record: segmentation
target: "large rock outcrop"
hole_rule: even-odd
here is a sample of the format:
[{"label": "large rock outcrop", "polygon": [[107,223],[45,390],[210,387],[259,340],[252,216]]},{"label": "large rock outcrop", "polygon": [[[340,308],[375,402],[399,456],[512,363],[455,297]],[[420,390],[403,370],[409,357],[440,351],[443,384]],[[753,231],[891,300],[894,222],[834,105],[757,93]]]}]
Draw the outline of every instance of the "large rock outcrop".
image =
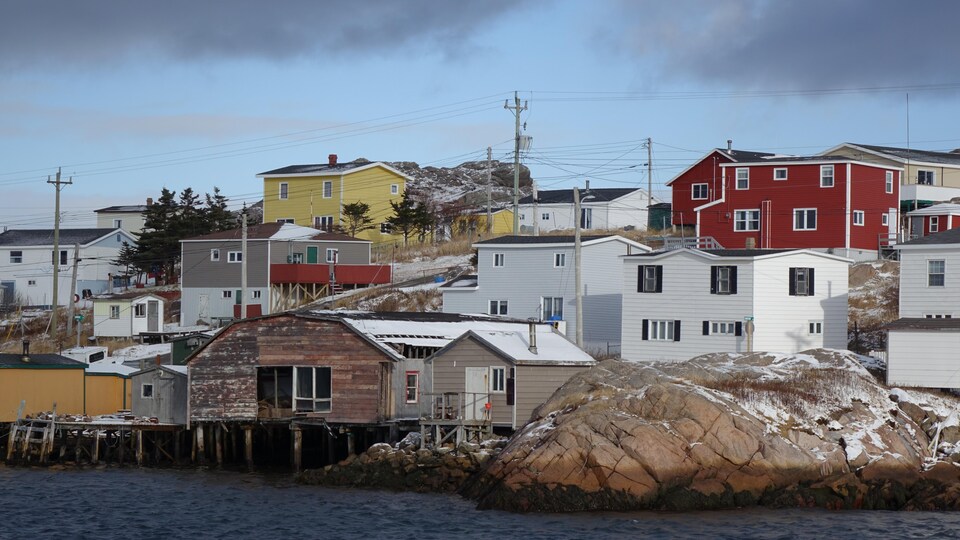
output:
[{"label": "large rock outcrop", "polygon": [[632,364],[609,360],[571,379],[535,412],[530,422],[518,432],[500,455],[466,487],[463,494],[478,499],[481,507],[526,511],[550,511],[721,508],[755,504],[844,508],[957,508],[960,471],[951,461],[957,430],[955,398],[889,389],[878,383],[849,352],[818,349],[795,355],[747,354],[713,354],[674,364]]}]

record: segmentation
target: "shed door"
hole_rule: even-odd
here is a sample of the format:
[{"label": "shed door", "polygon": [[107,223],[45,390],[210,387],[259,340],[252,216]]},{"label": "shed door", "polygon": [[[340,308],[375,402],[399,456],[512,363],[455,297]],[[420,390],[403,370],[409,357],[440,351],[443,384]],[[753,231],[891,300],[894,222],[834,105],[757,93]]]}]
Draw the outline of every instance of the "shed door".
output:
[{"label": "shed door", "polygon": [[923,237],[926,233],[925,224],[925,220],[924,216],[914,216],[910,218],[910,230],[911,238]]},{"label": "shed door", "polygon": [[464,420],[479,420],[483,419],[484,409],[488,399],[488,376],[489,370],[485,367],[465,367],[465,373]]},{"label": "shed door", "polygon": [[898,226],[899,226],[897,212],[897,208],[889,208],[887,222],[888,220],[888,238],[892,240],[898,238],[897,234]]},{"label": "shed door", "polygon": [[147,331],[156,332],[160,330],[159,325],[159,302],[151,299],[147,304],[147,325],[148,323]]},{"label": "shed door", "polygon": [[307,264],[318,264],[318,246],[308,246],[306,249],[306,260]]}]

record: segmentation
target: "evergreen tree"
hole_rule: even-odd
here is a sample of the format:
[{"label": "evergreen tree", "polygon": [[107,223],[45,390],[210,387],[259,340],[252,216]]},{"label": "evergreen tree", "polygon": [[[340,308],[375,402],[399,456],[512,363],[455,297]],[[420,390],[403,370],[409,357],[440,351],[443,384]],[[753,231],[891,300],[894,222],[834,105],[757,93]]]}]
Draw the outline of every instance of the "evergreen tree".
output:
[{"label": "evergreen tree", "polygon": [[138,239],[137,254],[138,262],[150,271],[169,280],[173,278],[176,260],[179,255],[179,239],[175,230],[178,206],[175,197],[175,193],[163,187],[160,196],[155,203],[147,207],[144,213],[144,228]]},{"label": "evergreen tree", "polygon": [[227,209],[227,198],[222,195],[218,187],[214,187],[213,195],[207,194],[205,200],[205,207],[203,211],[205,219],[205,227],[208,232],[217,232],[232,229],[236,227],[238,222],[236,216]]},{"label": "evergreen tree", "polygon": [[411,234],[421,231],[426,220],[424,216],[425,212],[420,204],[413,200],[410,195],[410,191],[406,191],[402,199],[399,203],[394,201],[389,202],[395,214],[385,221],[393,231],[398,232],[403,236],[404,241],[404,245],[406,245]]},{"label": "evergreen tree", "polygon": [[369,216],[370,206],[360,201],[343,205],[342,214],[345,223],[344,228],[349,235],[354,237],[360,232],[372,229],[375,227],[373,219]]}]

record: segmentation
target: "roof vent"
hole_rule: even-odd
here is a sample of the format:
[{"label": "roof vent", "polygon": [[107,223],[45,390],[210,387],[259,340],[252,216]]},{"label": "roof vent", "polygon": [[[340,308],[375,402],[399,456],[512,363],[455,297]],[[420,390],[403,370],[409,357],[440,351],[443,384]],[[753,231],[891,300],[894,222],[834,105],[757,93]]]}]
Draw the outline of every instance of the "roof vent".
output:
[{"label": "roof vent", "polygon": [[533,354],[538,354],[537,350],[536,337],[536,324],[533,322],[529,322],[529,351]]},{"label": "roof vent", "polygon": [[727,142],[727,149],[728,151],[732,150],[732,139],[728,139]]},{"label": "roof vent", "polygon": [[329,166],[336,166],[338,158],[337,154],[329,154],[328,157],[328,162]]}]

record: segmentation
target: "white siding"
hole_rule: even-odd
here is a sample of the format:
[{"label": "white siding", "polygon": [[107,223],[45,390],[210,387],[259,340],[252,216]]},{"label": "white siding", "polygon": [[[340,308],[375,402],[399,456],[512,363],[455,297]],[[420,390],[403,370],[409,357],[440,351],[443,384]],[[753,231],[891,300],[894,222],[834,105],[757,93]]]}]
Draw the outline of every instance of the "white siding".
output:
[{"label": "white siding", "polygon": [[955,351],[960,350],[960,332],[952,331],[934,331],[892,330],[888,333],[887,385],[912,386],[935,388],[960,388],[960,358]]},{"label": "white siding", "polygon": [[[188,326],[196,324],[200,318],[199,307],[200,296],[206,294],[208,298],[207,316],[203,321],[208,324],[213,322],[212,318],[221,317],[233,317],[236,295],[240,287],[228,287],[183,287],[181,293],[181,325]],[[263,314],[270,314],[269,288],[260,288],[248,287],[248,293],[251,297],[247,304],[260,304]],[[231,298],[223,298],[223,290],[231,290]],[[256,299],[252,297],[254,291],[260,291],[261,298]]]},{"label": "white siding", "polygon": [[[960,245],[954,249],[932,248],[924,249],[904,249],[900,251],[900,298],[899,317],[904,318],[919,318],[929,314],[952,314],[955,318],[960,316],[960,263]],[[945,260],[945,283],[943,287],[928,287],[928,260]]]},{"label": "white siding", "polygon": [[[130,337],[132,329],[131,324],[132,316],[131,301],[127,299],[119,299],[115,300],[99,300],[95,302],[94,311],[94,335],[105,337]],[[110,306],[113,305],[119,306],[119,318],[115,319],[110,319]]]},{"label": "white siding", "polygon": [[[582,202],[582,208],[592,209],[592,229],[620,229],[630,226],[642,231],[646,229],[649,202],[645,190],[637,190],[614,201],[595,203],[588,201]],[[537,211],[534,215],[534,204],[523,204],[518,207],[521,225],[532,231],[535,217],[540,231],[571,230],[575,227],[573,202],[568,204],[536,204]],[[543,214],[550,214],[547,220],[542,219]]]}]

